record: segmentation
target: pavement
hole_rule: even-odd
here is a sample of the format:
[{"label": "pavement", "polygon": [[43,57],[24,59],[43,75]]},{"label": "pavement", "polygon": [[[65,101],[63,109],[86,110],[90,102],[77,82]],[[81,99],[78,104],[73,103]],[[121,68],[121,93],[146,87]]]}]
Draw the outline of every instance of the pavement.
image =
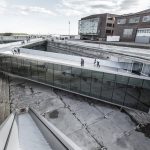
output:
[{"label": "pavement", "polygon": [[126,47],[139,48],[150,49],[150,44],[139,43],[131,42],[114,42],[100,41],[93,41],[87,40],[83,42],[91,43],[104,44],[109,45],[122,46]]}]

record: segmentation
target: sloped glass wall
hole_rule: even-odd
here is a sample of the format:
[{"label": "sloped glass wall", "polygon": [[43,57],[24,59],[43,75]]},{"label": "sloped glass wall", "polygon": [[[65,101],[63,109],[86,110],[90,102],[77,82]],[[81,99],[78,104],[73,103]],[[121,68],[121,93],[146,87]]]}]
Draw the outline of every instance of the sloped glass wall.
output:
[{"label": "sloped glass wall", "polygon": [[148,112],[150,107],[150,80],[147,80],[130,77],[115,74],[111,74],[103,72],[97,71],[88,70],[83,68],[76,68],[71,66],[67,66],[39,61],[18,58],[14,56],[6,56],[0,55],[0,70],[14,74],[47,84],[70,91],[78,93],[83,95],[88,96],[112,103],[124,106],[131,108],[138,109],[143,111]]}]

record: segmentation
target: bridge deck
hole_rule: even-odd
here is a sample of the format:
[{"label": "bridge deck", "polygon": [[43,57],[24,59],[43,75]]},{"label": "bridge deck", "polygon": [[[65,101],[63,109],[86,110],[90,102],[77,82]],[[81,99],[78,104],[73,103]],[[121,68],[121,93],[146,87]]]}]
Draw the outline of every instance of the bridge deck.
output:
[{"label": "bridge deck", "polygon": [[[21,59],[25,59],[32,60],[41,61],[47,63],[51,63],[74,67],[79,68],[88,69],[88,70],[104,72],[109,73],[115,74],[132,77],[149,80],[149,77],[148,77],[141,75],[141,76],[131,73],[131,69],[132,65],[131,61],[126,65],[125,66],[124,62],[118,62],[106,60],[97,59],[100,63],[100,67],[97,67],[96,64],[94,66],[94,59],[86,57],[77,56],[62,54],[50,52],[45,52],[37,50],[33,50],[21,48],[21,54],[19,55],[13,55],[11,49],[1,52],[1,54],[5,54],[14,56]],[[85,59],[84,60],[84,67],[81,67],[81,58]],[[125,69],[129,69],[128,71]]]}]

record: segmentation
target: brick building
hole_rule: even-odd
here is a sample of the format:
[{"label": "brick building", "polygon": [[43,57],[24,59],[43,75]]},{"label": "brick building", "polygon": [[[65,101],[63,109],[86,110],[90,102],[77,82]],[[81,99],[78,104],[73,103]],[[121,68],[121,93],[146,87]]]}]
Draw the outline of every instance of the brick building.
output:
[{"label": "brick building", "polygon": [[81,38],[81,39],[98,40],[105,40],[108,34],[109,35],[113,35],[114,30],[114,26],[115,20],[116,15],[112,14],[110,14],[104,13],[106,14],[101,14],[93,15],[86,17],[80,19],[82,20],[79,20],[79,34]]},{"label": "brick building", "polygon": [[124,15],[118,16],[116,16],[115,23],[114,35],[116,35],[120,36],[120,40],[123,41],[137,42],[146,43],[150,43],[150,9],[149,9],[137,13]]}]

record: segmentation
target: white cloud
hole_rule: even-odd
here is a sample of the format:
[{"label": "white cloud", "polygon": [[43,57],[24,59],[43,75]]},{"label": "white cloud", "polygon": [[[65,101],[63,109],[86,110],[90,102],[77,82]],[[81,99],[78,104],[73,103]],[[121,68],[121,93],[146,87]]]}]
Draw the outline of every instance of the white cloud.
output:
[{"label": "white cloud", "polygon": [[85,16],[90,14],[101,13],[110,13],[119,14],[126,13],[135,12],[150,8],[150,0],[61,0],[61,2],[58,6],[57,11],[59,12],[63,12],[64,14],[65,15],[70,16],[83,15]]},{"label": "white cloud", "polygon": [[0,3],[0,14],[3,14],[6,10],[7,4],[5,0],[1,0]]},{"label": "white cloud", "polygon": [[21,13],[21,14],[26,15],[30,14],[31,13],[47,14],[48,15],[55,15],[55,13],[50,10],[47,9],[42,7],[32,6],[17,5],[13,5],[12,8],[15,9]]}]

